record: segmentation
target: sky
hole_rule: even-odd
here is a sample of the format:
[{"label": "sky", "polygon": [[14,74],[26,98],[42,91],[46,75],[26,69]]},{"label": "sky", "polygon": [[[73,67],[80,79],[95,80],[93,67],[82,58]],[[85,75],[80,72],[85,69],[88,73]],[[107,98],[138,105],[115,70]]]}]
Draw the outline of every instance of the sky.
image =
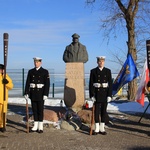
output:
[{"label": "sky", "polygon": [[[3,33],[9,33],[8,51],[7,64],[7,69],[23,69],[21,68],[29,69],[34,67],[33,62],[33,57],[40,57],[43,59],[42,64],[43,67],[49,69],[54,69],[58,73],[65,73],[65,63],[62,59],[63,53],[66,46],[72,42],[72,34],[76,33],[80,35],[79,41],[86,46],[89,56],[89,60],[84,66],[86,73],[89,73],[91,69],[97,66],[96,59],[97,56],[106,56],[106,61],[105,66],[111,69],[113,73],[120,72],[121,66],[109,61],[113,59],[111,52],[117,50],[119,56],[119,49],[127,49],[126,44],[126,36],[121,36],[116,40],[111,40],[108,45],[104,39],[103,34],[100,30],[99,22],[100,12],[98,7],[91,8],[86,4],[86,0],[20,0],[0,0],[0,63],[3,63]],[[125,62],[125,57],[123,58]]]}]

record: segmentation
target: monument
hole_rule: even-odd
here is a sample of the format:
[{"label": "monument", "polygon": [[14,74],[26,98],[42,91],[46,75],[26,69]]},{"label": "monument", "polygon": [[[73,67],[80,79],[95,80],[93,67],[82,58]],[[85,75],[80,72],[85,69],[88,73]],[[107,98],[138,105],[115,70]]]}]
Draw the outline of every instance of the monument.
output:
[{"label": "monument", "polygon": [[79,41],[79,37],[81,37],[77,34],[75,32],[72,36],[72,43],[70,45],[66,46],[66,48],[64,52],[63,57],[64,62],[68,63],[69,62],[79,62],[86,63],[88,60],[88,54],[86,48],[86,46],[82,45]]},{"label": "monument", "polygon": [[72,108],[81,109],[85,101],[85,88],[84,69],[84,62],[85,64],[88,60],[88,54],[86,48],[86,46],[82,45],[79,41],[79,35],[75,33],[75,34],[72,35],[72,42],[70,45],[66,46],[66,48],[63,55],[63,59],[66,64],[65,76],[64,93],[64,101],[66,106],[70,108]]}]

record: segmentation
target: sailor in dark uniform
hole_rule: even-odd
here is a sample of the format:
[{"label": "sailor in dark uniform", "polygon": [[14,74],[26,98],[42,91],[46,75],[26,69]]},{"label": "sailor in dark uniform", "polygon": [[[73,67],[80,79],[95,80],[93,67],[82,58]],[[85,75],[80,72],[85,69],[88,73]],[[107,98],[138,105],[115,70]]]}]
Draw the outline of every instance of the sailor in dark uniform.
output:
[{"label": "sailor in dark uniform", "polygon": [[38,57],[36,57],[32,59],[34,59],[34,63],[35,67],[32,69],[28,71],[28,72],[25,89],[25,97],[26,99],[30,98],[31,100],[32,109],[34,118],[34,125],[32,129],[30,130],[33,132],[38,131],[39,133],[43,133],[43,116],[44,106],[44,102],[48,97],[50,85],[50,81],[49,74],[48,70],[44,69],[41,65],[42,65],[42,59]]},{"label": "sailor in dark uniform", "polygon": [[[105,121],[107,113],[107,108],[108,102],[112,101],[111,100],[112,94],[112,81],[111,70],[107,68],[104,67],[105,59],[105,57],[104,56],[101,56],[97,57],[97,62],[98,66],[90,71],[89,89],[89,95],[92,100],[95,101],[95,110],[94,114],[95,124],[95,130],[93,134],[96,135],[99,133],[105,135],[107,134],[104,128],[105,124]],[[99,119],[99,113],[101,116],[101,122]],[[100,111],[101,109],[101,113]]]}]

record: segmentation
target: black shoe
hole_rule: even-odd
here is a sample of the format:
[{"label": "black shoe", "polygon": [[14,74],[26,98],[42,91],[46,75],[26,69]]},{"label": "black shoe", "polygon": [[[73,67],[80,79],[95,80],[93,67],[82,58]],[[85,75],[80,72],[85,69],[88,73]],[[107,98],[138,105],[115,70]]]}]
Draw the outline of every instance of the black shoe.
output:
[{"label": "black shoe", "polygon": [[6,133],[6,128],[0,128],[0,131],[4,133],[5,131]]},{"label": "black shoe", "polygon": [[93,135],[98,135],[99,133],[94,131],[92,134]]},{"label": "black shoe", "polygon": [[34,130],[30,129],[29,132],[32,132],[30,133],[34,132],[38,132],[38,130]]},{"label": "black shoe", "polygon": [[43,133],[43,130],[39,130],[38,133]]},{"label": "black shoe", "polygon": [[99,133],[99,134],[106,135],[107,135],[107,132],[105,131],[101,132],[100,130]]}]

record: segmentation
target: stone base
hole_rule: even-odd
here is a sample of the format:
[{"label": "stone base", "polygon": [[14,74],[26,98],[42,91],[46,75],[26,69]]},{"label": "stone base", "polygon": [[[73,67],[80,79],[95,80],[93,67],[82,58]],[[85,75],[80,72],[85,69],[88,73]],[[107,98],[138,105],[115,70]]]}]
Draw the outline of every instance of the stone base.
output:
[{"label": "stone base", "polygon": [[64,102],[67,108],[68,107],[69,107],[73,109],[74,108],[82,108],[83,105],[85,101],[85,88],[84,90],[85,85],[83,84],[85,84],[84,79],[84,64],[82,63],[66,63],[65,81],[64,90]]}]

